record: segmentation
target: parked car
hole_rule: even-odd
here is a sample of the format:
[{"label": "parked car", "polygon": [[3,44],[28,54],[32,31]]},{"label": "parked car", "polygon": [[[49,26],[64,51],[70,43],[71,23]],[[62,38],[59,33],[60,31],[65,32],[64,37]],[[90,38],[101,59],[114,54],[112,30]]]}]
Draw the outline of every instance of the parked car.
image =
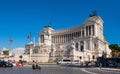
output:
[{"label": "parked car", "polygon": [[69,59],[59,59],[58,61],[57,59],[57,64],[71,64],[73,62]]},{"label": "parked car", "polygon": [[80,64],[81,63],[80,60],[74,60],[73,59],[72,64]]},{"label": "parked car", "polygon": [[84,62],[85,66],[91,66],[92,65],[90,61],[86,61]]},{"label": "parked car", "polygon": [[13,67],[13,64],[9,62],[5,61],[0,61],[0,67]]}]

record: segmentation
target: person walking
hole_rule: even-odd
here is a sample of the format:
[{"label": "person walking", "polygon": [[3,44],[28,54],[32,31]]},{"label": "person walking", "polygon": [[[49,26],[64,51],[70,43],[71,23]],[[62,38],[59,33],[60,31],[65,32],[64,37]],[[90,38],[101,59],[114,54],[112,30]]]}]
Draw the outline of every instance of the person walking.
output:
[{"label": "person walking", "polygon": [[102,67],[102,65],[101,61],[99,65],[100,71]]},{"label": "person walking", "polygon": [[33,59],[32,69],[36,69],[36,65],[34,60]]}]

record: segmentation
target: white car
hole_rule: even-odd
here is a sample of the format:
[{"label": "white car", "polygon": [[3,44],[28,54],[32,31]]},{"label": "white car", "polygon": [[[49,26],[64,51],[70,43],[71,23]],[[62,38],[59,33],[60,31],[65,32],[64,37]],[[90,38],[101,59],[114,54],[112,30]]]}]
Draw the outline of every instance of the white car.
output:
[{"label": "white car", "polygon": [[80,64],[80,60],[74,60],[73,59],[72,64]]},{"label": "white car", "polygon": [[72,61],[69,59],[59,59],[58,61],[57,59],[57,64],[71,64]]}]

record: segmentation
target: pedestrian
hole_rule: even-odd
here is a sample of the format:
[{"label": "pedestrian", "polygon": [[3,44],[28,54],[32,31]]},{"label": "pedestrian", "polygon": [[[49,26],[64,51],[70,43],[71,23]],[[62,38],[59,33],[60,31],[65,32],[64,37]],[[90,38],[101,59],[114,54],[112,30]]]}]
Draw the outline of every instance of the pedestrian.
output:
[{"label": "pedestrian", "polygon": [[101,61],[99,65],[100,71],[102,67],[102,65]]},{"label": "pedestrian", "polygon": [[38,64],[37,59],[35,63],[36,65],[36,69],[38,69]]},{"label": "pedestrian", "polygon": [[23,65],[23,61],[21,61],[21,65],[23,68],[24,63]]},{"label": "pedestrian", "polygon": [[32,69],[36,69],[35,61],[33,59]]}]

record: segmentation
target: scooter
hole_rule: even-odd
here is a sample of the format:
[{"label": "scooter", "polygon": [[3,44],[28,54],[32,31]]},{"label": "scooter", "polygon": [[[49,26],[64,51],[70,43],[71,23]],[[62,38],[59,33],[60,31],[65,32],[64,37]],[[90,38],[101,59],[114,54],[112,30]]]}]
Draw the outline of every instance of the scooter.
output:
[{"label": "scooter", "polygon": [[33,70],[37,69],[41,70],[41,66],[37,64],[33,64],[32,67]]}]

